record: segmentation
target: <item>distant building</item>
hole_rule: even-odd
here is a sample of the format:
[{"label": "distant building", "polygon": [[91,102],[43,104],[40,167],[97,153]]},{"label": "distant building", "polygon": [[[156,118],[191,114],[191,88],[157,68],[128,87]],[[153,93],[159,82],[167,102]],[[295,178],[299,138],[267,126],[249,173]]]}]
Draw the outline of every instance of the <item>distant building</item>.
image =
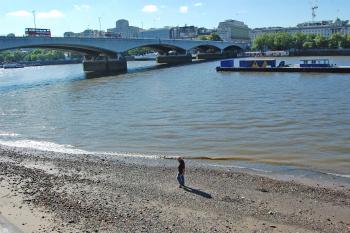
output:
[{"label": "distant building", "polygon": [[250,41],[249,34],[249,29],[247,25],[240,21],[230,19],[223,22],[220,22],[218,26],[217,32],[221,38],[225,41],[228,41],[240,43],[247,43]]},{"label": "distant building", "polygon": [[90,38],[96,38],[105,37],[105,32],[103,31],[88,29],[87,29],[82,32],[78,33],[70,32],[66,32],[64,33],[64,37],[73,37]]},{"label": "distant building", "polygon": [[139,37],[139,33],[143,30],[141,28],[130,26],[128,21],[124,19],[119,19],[121,20],[116,21],[116,27],[114,28],[107,29],[107,32],[112,34],[113,35],[120,35],[120,38],[137,38]]},{"label": "distant building", "polygon": [[344,35],[346,34],[350,34],[350,27],[349,20],[342,21],[338,17],[335,21],[329,20],[311,22],[307,22],[299,24],[295,27],[278,27],[256,28],[250,31],[250,37],[252,41],[258,36],[262,34],[268,33],[285,32],[292,34],[299,33],[321,35],[327,38],[336,33],[340,33]]},{"label": "distant building", "polygon": [[198,35],[198,28],[194,26],[189,26],[185,25],[184,27],[175,27],[170,29],[170,38],[173,39],[193,39],[197,37]]},{"label": "distant building", "polygon": [[202,27],[201,27],[197,29],[197,32],[198,36],[205,35],[209,35],[213,33],[215,33],[218,31],[215,29],[209,29]]},{"label": "distant building", "polygon": [[162,28],[152,28],[148,30],[144,30],[139,32],[139,38],[146,38],[155,39],[153,38],[160,39],[170,39],[170,27],[166,27]]}]

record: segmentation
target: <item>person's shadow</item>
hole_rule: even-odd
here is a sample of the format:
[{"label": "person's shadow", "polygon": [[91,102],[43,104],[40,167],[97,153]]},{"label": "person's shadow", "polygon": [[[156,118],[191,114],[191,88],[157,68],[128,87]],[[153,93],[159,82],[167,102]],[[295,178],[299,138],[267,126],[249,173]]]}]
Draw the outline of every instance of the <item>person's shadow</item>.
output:
[{"label": "person's shadow", "polygon": [[205,192],[198,189],[196,189],[186,186],[181,187],[184,189],[182,190],[184,190],[191,193],[201,196],[205,198],[211,199],[212,198],[211,194]]}]

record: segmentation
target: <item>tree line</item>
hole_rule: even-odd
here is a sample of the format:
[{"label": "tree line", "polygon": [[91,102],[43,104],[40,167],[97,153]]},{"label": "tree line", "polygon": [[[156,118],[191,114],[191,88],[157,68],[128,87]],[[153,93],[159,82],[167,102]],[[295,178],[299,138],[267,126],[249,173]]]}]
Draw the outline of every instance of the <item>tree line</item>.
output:
[{"label": "tree line", "polygon": [[257,36],[253,42],[252,49],[261,51],[272,50],[286,50],[295,49],[299,50],[306,49],[331,49],[346,48],[350,48],[350,34],[344,35],[337,33],[333,34],[328,38],[321,35],[316,35],[300,33],[290,34],[286,32],[279,32],[275,33],[267,33]]},{"label": "tree line", "polygon": [[[33,50],[28,51],[18,50],[12,50],[8,51],[0,52],[0,63],[9,62],[19,62],[24,61],[28,62],[35,61],[51,61],[64,60],[66,56],[65,57],[65,52],[57,50],[43,49],[35,49]],[[71,58],[76,58],[80,59],[81,55],[75,53],[71,53]]]}]

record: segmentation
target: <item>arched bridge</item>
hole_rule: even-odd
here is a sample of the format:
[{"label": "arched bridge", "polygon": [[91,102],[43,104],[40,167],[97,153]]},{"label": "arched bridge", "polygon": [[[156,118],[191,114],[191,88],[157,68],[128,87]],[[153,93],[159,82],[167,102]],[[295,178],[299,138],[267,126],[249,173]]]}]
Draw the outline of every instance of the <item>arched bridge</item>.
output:
[{"label": "arched bridge", "polygon": [[[96,58],[102,56],[106,57],[105,63],[107,71],[117,64],[107,64],[106,60],[110,61],[114,60],[119,62],[123,56],[124,53],[134,48],[147,47],[159,52],[164,57],[157,62],[164,63],[182,63],[178,61],[189,61],[189,55],[191,51],[196,51],[204,53],[226,54],[230,53],[232,54],[239,50],[245,49],[245,45],[237,43],[217,41],[189,40],[155,39],[127,39],[105,38],[85,38],[63,37],[0,37],[0,51],[21,48],[49,48],[80,52],[90,59],[90,63],[95,62]],[[99,60],[99,68],[95,69],[95,65],[91,67],[84,65],[84,70],[86,71],[103,69]],[[166,56],[170,51],[175,51],[177,56]]]},{"label": "arched bridge", "polygon": [[219,51],[223,51],[233,49],[244,49],[245,44],[241,44],[229,42],[214,41],[192,40],[181,40],[159,39],[126,39],[104,38],[83,38],[61,37],[0,37],[0,50],[6,50],[20,48],[48,48],[63,49],[81,52],[87,54],[112,54],[123,53],[131,49],[141,47],[148,47],[163,52],[174,50],[180,53],[183,51],[189,51],[193,49],[208,48],[212,48]]}]

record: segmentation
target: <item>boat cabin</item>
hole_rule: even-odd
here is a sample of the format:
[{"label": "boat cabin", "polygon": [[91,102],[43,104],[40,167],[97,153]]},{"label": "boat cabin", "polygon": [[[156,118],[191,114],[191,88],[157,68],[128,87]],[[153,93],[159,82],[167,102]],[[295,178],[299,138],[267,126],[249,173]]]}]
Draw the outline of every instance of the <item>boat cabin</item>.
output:
[{"label": "boat cabin", "polygon": [[330,67],[332,66],[329,61],[329,59],[304,59],[306,60],[301,60],[300,67],[319,67],[321,68],[326,67]]}]

